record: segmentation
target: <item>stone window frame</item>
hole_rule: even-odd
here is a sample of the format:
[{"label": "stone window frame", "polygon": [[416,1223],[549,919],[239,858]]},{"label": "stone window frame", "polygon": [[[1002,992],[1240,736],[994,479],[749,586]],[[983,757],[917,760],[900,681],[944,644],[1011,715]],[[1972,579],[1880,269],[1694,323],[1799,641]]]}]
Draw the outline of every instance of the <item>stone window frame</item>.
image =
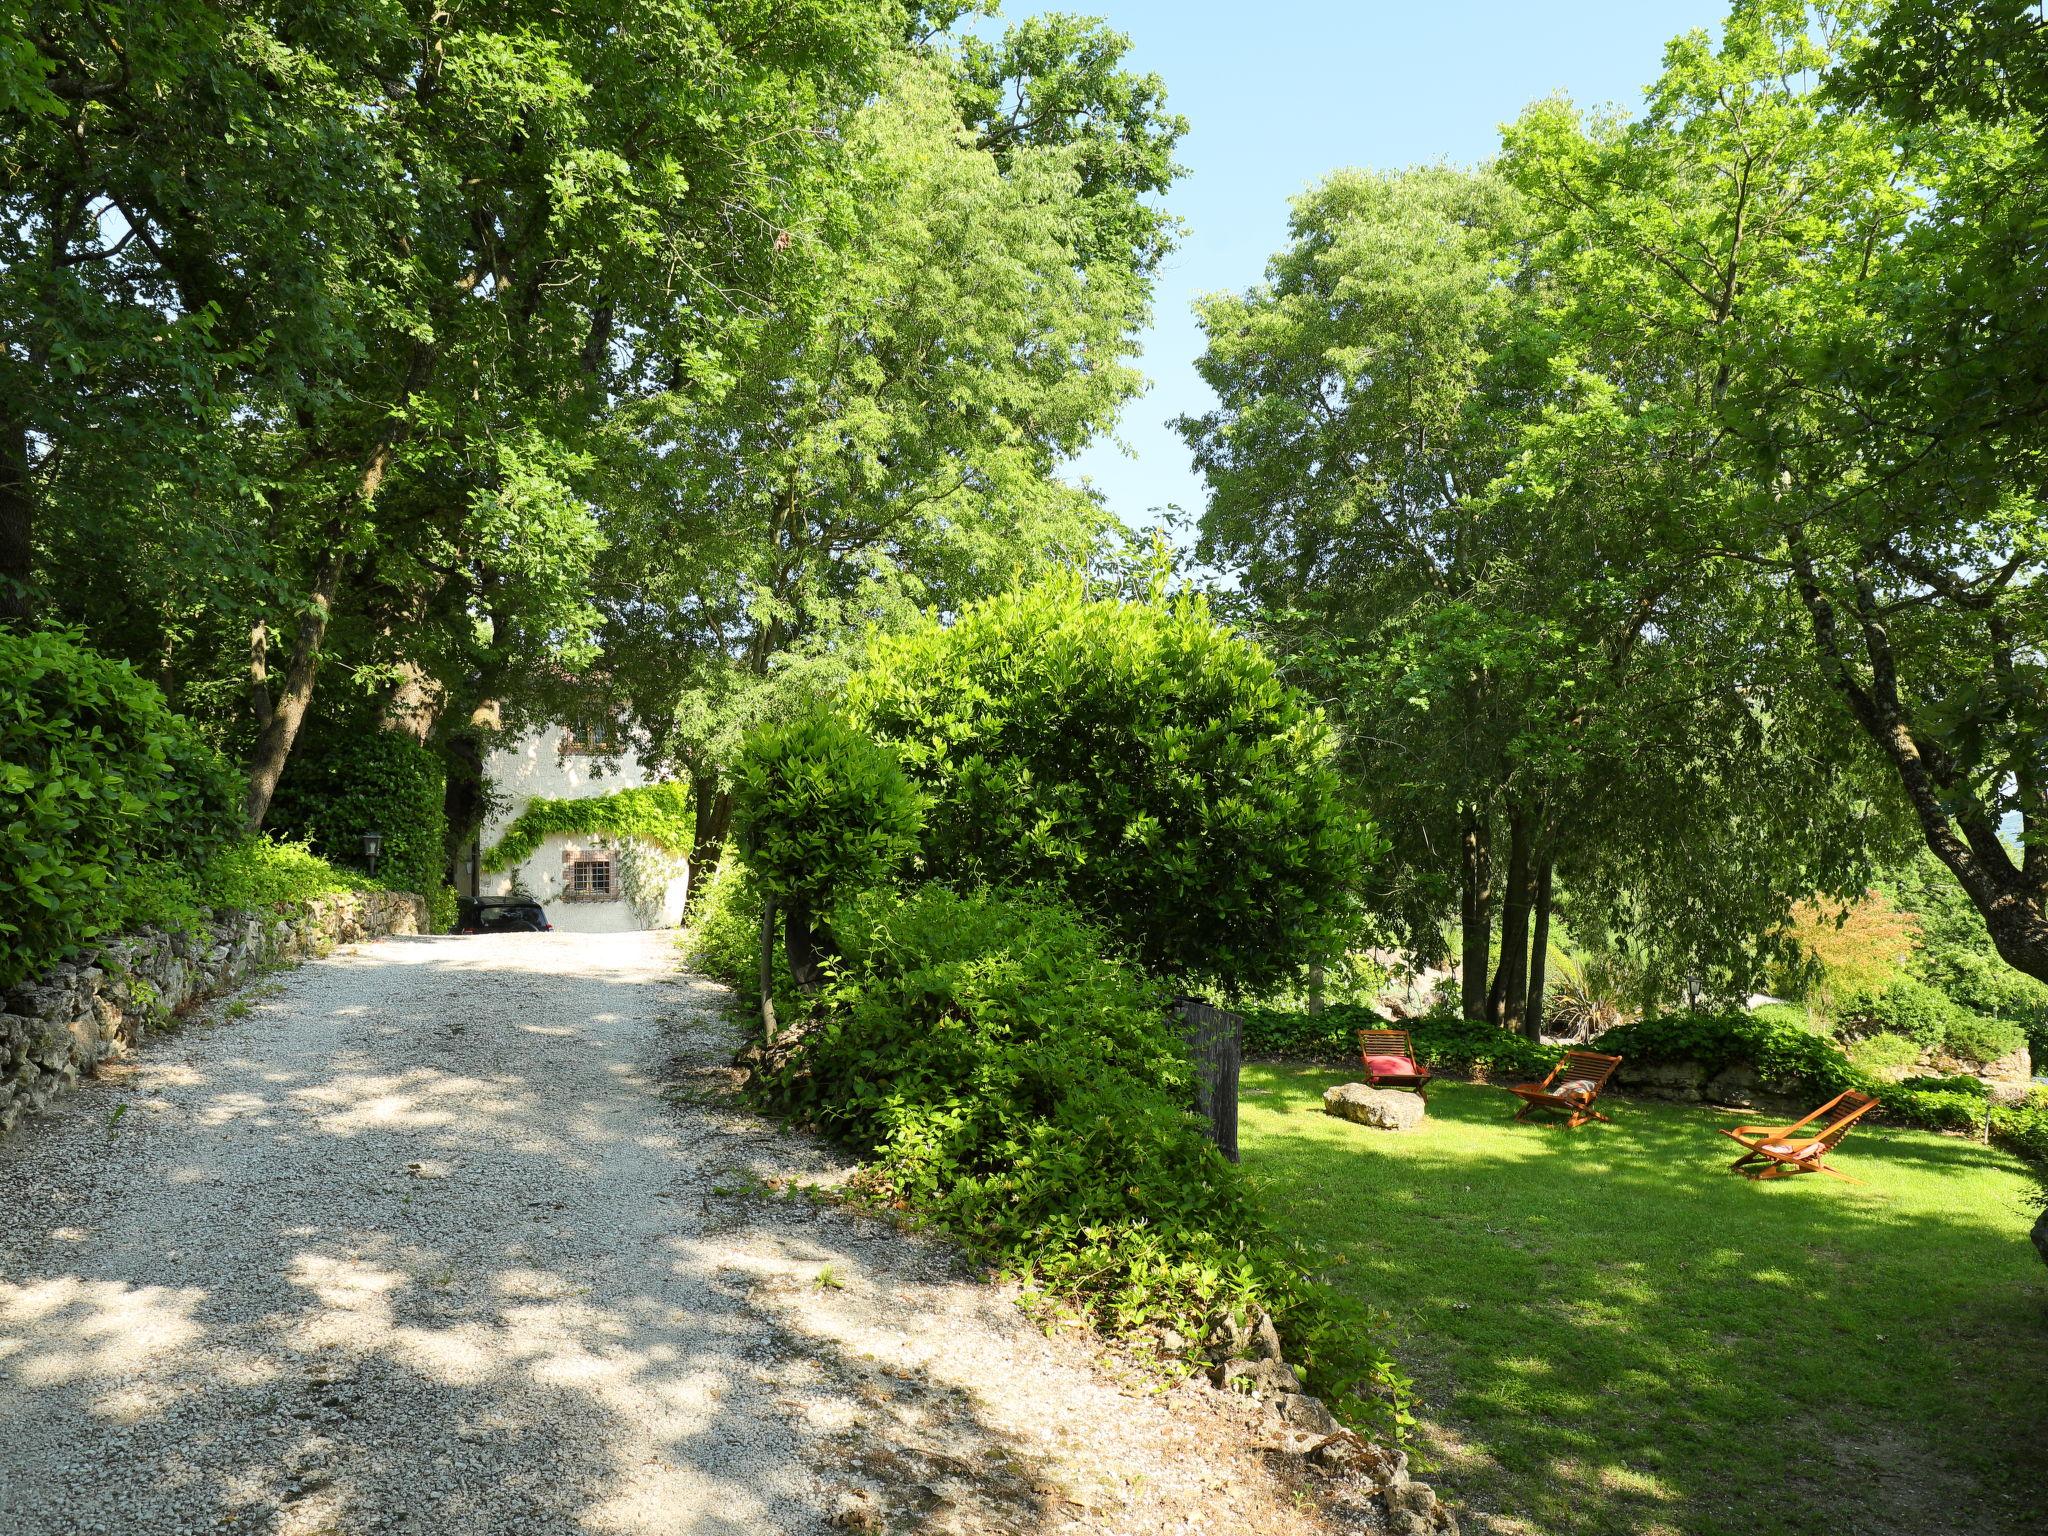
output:
[{"label": "stone window frame", "polygon": [[[615,849],[569,845],[563,849],[561,900],[573,902],[605,902],[622,900],[624,896],[621,882],[619,853]],[[588,881],[579,889],[577,882],[578,866],[603,870],[603,889],[598,889]]]}]

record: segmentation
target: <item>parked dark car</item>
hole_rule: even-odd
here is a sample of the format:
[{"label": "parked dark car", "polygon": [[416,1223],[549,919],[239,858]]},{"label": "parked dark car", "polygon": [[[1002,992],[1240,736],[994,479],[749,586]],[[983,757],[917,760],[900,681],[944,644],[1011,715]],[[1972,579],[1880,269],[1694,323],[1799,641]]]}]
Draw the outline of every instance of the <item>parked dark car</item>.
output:
[{"label": "parked dark car", "polygon": [[539,902],[529,897],[479,897],[459,898],[455,932],[462,934],[475,934],[509,932],[546,932],[552,930],[552,925]]}]

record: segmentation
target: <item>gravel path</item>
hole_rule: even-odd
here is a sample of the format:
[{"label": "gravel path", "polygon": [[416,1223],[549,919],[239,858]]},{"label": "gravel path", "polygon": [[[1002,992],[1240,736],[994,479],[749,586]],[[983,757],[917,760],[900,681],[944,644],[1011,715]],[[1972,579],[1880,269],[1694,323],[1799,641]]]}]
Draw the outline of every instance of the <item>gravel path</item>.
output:
[{"label": "gravel path", "polygon": [[998,1290],[963,1275],[942,1249],[806,1195],[841,1172],[826,1153],[737,1109],[724,1068],[735,1043],[715,986],[676,975],[664,935],[549,935],[387,940],[304,968],[152,1045],[136,1062],[0,1143],[0,1531],[12,1536],[108,1533],[638,1533],[1181,1531],[1304,1533],[1326,1529],[1278,1469],[1231,1442],[1229,1402],[1196,1387],[1155,1394],[1091,1361],[1085,1340],[1041,1337]]}]

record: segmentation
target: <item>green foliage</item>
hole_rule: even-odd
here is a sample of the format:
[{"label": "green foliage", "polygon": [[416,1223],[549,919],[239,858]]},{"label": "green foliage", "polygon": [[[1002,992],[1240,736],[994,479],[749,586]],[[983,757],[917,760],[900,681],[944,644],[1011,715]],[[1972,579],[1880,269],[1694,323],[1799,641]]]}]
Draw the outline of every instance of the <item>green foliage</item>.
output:
[{"label": "green foliage", "polygon": [[1941,1047],[1961,1010],[1937,989],[1912,977],[1902,977],[1877,990],[1854,991],[1836,1000],[1833,1006],[1838,1028],[1844,1026],[1869,1026],[1909,1037],[1924,1049]]},{"label": "green foliage", "polygon": [[1918,919],[1918,942],[1910,964],[1913,972],[1957,1005],[1976,1013],[2016,1021],[2027,1033],[2036,1060],[2048,1062],[2048,984],[2018,970],[2001,958],[1987,933],[1982,918],[1948,870],[1926,852],[1890,872],[1887,883],[1895,902]]},{"label": "green foliage", "polygon": [[1166,1325],[1197,1341],[1210,1339],[1227,1316],[1269,1310],[1316,1389],[1334,1399],[1357,1381],[1398,1394],[1397,1377],[1366,1336],[1330,1327],[1301,1271],[1260,1216],[1239,1172],[1223,1159],[1191,1112],[1191,1069],[1158,987],[1107,953],[1100,935],[1072,912],[1045,899],[954,892],[930,885],[908,896],[870,891],[840,909],[834,925],[845,953],[822,1016],[785,1072],[766,1086],[770,1101],[813,1120],[869,1158],[864,1177],[876,1195],[924,1213],[981,1256],[1113,1331]]},{"label": "green foliage", "polygon": [[226,911],[274,912],[299,907],[319,897],[374,887],[365,877],[334,867],[301,843],[281,842],[268,837],[243,835],[211,855],[197,870],[190,870],[160,861],[142,865],[122,879],[111,927],[124,931],[145,927],[199,933],[209,920]]},{"label": "green foliage", "polygon": [[[1482,1075],[1494,1080],[1524,1080],[1543,1077],[1558,1059],[1558,1048],[1532,1043],[1518,1032],[1443,1011],[1404,1022],[1419,1060],[1434,1071],[1460,1075]],[[1245,1052],[1247,1056],[1350,1064],[1359,1060],[1358,1030],[1389,1028],[1385,1020],[1363,1005],[1335,1005],[1318,1014],[1289,1010],[1245,1009]]]},{"label": "green foliage", "polygon": [[972,605],[953,622],[879,639],[849,689],[854,722],[899,748],[906,772],[930,797],[923,854],[930,874],[947,882],[1049,887],[1102,924],[1156,974],[1214,981],[1229,990],[1253,990],[1290,977],[1308,960],[1342,952],[1356,922],[1352,894],[1379,841],[1348,801],[1334,761],[1334,737],[1320,710],[1284,681],[1261,649],[1218,624],[1203,601],[1183,595],[1140,604],[1088,600],[1078,580],[1055,580]]},{"label": "green foliage", "polygon": [[1881,1076],[1891,1070],[1917,1065],[1922,1053],[1922,1046],[1913,1036],[1882,1030],[1847,1042],[1846,1056],[1858,1068],[1868,1073]]},{"label": "green foliage", "polygon": [[1533,1043],[1516,1030],[1498,1027],[1483,1020],[1470,1020],[1452,1013],[1436,1013],[1407,1023],[1418,1058],[1434,1070],[1458,1074],[1482,1075],[1493,1081],[1525,1081],[1544,1077],[1559,1058],[1559,1048]]},{"label": "green foliage", "polygon": [[1628,1066],[1677,1061],[1698,1062],[1712,1074],[1740,1064],[1751,1068],[1766,1087],[1777,1092],[1824,1099],[1851,1088],[1874,1091],[1872,1083],[1833,1041],[1804,1025],[1803,1016],[1779,1009],[1755,1012],[1679,1012],[1653,1016],[1607,1031],[1597,1042],[1599,1050],[1624,1057],[1624,1078]]},{"label": "green foliage", "polygon": [[1989,1119],[1989,1133],[1995,1143],[2037,1164],[2048,1165],[2048,1088],[2035,1087],[2021,1104],[1993,1107]]},{"label": "green foliage", "polygon": [[186,722],[166,709],[161,694],[124,664],[99,656],[68,634],[0,627],[0,987],[19,980],[122,921],[123,885],[151,863],[196,864],[235,833],[238,822],[234,776]]},{"label": "green foliage", "polygon": [[822,912],[832,901],[885,881],[917,850],[924,809],[890,749],[866,738],[837,714],[819,705],[791,720],[757,727],[745,740],[733,771],[736,818],[749,869],[763,892],[808,911]]},{"label": "green foliage", "polygon": [[1950,1023],[1945,1043],[1948,1051],[1958,1058],[1982,1065],[1995,1062],[2011,1054],[2027,1044],[2027,1035],[2017,1024],[1959,1010]]},{"label": "green foliage", "polygon": [[534,796],[484,856],[483,868],[499,872],[522,865],[550,835],[589,835],[646,841],[676,853],[687,853],[693,843],[694,823],[687,786],[675,783],[662,783],[583,798],[562,799]]},{"label": "green foliage", "polygon": [[1981,1083],[1974,1079],[1913,1078],[1883,1089],[1883,1113],[1900,1121],[1930,1129],[1984,1135],[1990,1106]]},{"label": "green foliage", "polygon": [[269,825],[282,835],[298,837],[322,857],[345,868],[367,867],[360,837],[371,830],[382,835],[376,875],[381,885],[430,898],[446,881],[445,772],[438,756],[399,731],[371,730],[319,739],[297,754],[274,799]]},{"label": "green foliage", "polygon": [[[680,943],[683,962],[690,968],[733,988],[745,1014],[751,1018],[759,1008],[762,893],[747,864],[732,849],[727,850],[699,893]],[[777,1005],[790,1012],[795,990],[783,945],[773,947]]]}]

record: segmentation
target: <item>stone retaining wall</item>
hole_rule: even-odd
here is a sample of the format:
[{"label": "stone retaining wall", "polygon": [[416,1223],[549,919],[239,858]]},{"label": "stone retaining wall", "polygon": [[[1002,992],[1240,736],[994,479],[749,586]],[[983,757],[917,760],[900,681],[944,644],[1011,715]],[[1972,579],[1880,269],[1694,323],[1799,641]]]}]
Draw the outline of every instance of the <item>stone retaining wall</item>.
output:
[{"label": "stone retaining wall", "polygon": [[38,1110],[144,1038],[149,1027],[162,1024],[196,1002],[239,985],[266,967],[322,956],[339,945],[390,935],[423,933],[428,925],[424,900],[408,893],[365,891],[318,898],[301,907],[274,913],[231,912],[197,934],[146,930],[107,941],[76,962],[60,965],[9,990],[0,1000],[0,1135],[10,1130],[25,1111]]}]

